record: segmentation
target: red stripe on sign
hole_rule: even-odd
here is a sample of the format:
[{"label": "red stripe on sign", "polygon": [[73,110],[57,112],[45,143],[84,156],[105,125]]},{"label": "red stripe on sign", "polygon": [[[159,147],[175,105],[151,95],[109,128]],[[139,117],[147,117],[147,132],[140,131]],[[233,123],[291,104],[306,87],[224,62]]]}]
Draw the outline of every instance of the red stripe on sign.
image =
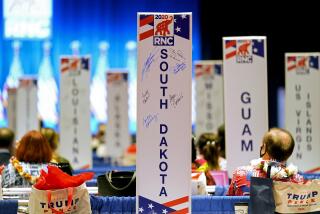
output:
[{"label": "red stripe on sign", "polygon": [[67,65],[62,65],[61,70],[62,74],[63,73],[69,70],[69,66]]},{"label": "red stripe on sign", "polygon": [[204,71],[200,71],[196,72],[196,77],[198,77],[205,74],[210,74],[211,72],[211,66],[206,66],[208,67],[205,67]]},{"label": "red stripe on sign", "polygon": [[290,71],[296,68],[296,65],[293,65],[288,67],[288,71]]},{"label": "red stripe on sign", "polygon": [[149,15],[151,16],[148,16],[145,18],[141,20],[140,21],[140,25],[139,26],[141,27],[145,25],[153,22],[154,20],[154,19],[153,15]]},{"label": "red stripe on sign", "polygon": [[61,64],[68,63],[69,61],[69,59],[67,58],[61,58]]},{"label": "red stripe on sign", "polygon": [[140,41],[150,37],[153,36],[154,32],[152,28],[151,30],[145,31],[147,32],[142,33],[139,35],[139,39]]},{"label": "red stripe on sign", "polygon": [[225,55],[226,59],[228,59],[236,55],[236,51],[233,51]]},{"label": "red stripe on sign", "polygon": [[306,171],[304,172],[306,173],[314,173],[318,171],[320,171],[320,167],[319,167]]},{"label": "red stripe on sign", "polygon": [[62,73],[68,71],[69,69],[69,59],[67,58],[62,58],[61,61],[61,67],[60,68]]},{"label": "red stripe on sign", "polygon": [[201,76],[205,73],[201,72],[197,72],[196,74],[196,78],[197,77]]},{"label": "red stripe on sign", "polygon": [[296,58],[294,57],[288,57],[288,61],[295,61]]},{"label": "red stripe on sign", "polygon": [[232,41],[228,41],[226,44],[226,48],[229,48],[233,46],[236,46],[236,40],[230,40]]},{"label": "red stripe on sign", "polygon": [[170,207],[178,205],[183,203],[188,202],[189,198],[189,196],[186,196],[184,197],[170,201],[163,204],[165,206]]},{"label": "red stripe on sign", "polygon": [[188,210],[188,208],[183,208],[185,209],[178,210],[170,213],[173,214],[185,214],[189,213]]},{"label": "red stripe on sign", "polygon": [[73,61],[71,63],[70,68],[73,70],[77,70],[78,68],[78,64],[80,63],[80,59],[73,59]]}]

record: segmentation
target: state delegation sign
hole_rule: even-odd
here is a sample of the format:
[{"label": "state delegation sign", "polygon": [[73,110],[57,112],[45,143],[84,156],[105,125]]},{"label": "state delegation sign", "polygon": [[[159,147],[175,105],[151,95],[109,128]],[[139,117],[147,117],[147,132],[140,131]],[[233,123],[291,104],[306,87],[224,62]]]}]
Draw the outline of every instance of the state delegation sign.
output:
[{"label": "state delegation sign", "polygon": [[306,171],[313,171],[320,168],[320,158],[319,154],[320,148],[320,137],[319,133],[320,123],[320,97],[319,93],[320,89],[320,76],[319,61],[320,53],[286,53],[285,57],[286,63],[285,79],[286,83],[285,87],[286,99],[285,109],[286,115],[286,128],[290,131],[294,138],[295,142],[294,152],[290,158],[291,161],[298,165],[299,170]]},{"label": "state delegation sign", "polygon": [[192,17],[191,13],[138,13],[138,86],[137,95],[138,99],[137,108],[137,179],[137,212],[173,213],[177,211],[181,213],[189,213],[191,202],[190,194],[191,190],[191,91],[192,65],[192,45],[191,25]]},{"label": "state delegation sign", "polygon": [[90,81],[90,57],[80,57],[70,56],[68,57],[61,57],[60,66],[60,79],[61,77],[60,86],[60,135],[61,143],[59,149],[61,155],[69,159],[74,169],[87,168],[92,166],[92,154],[90,146],[91,139],[90,126],[90,102],[89,95],[90,87],[89,89]]},{"label": "state delegation sign", "polygon": [[250,160],[258,157],[263,135],[268,129],[267,74],[266,45],[266,37],[225,37],[223,40],[223,49],[224,61],[223,65],[224,73],[224,95],[225,117],[226,147],[226,155],[228,162],[228,174],[232,177],[232,172],[236,167],[249,164]]}]

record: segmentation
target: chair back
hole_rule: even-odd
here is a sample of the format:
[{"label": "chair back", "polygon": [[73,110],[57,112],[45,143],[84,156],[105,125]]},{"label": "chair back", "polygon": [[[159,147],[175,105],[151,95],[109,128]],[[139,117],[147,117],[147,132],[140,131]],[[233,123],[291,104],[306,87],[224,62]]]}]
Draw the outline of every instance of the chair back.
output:
[{"label": "chair back", "polygon": [[229,180],[227,171],[219,170],[220,171],[211,170],[210,173],[214,179],[216,184],[217,185],[221,186],[225,186],[229,185]]}]

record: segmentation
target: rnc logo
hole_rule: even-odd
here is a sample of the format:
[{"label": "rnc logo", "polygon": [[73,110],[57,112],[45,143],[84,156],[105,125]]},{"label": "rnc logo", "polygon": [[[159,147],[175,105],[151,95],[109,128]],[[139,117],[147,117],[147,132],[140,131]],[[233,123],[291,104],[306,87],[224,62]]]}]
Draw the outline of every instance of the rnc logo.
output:
[{"label": "rnc logo", "polygon": [[156,46],[172,46],[174,45],[173,26],[173,15],[169,16],[170,15],[155,15],[155,26],[156,26],[153,39],[153,44]]},{"label": "rnc logo", "polygon": [[226,40],[225,43],[225,50],[224,48],[225,54],[225,59],[228,60],[232,59],[236,59],[236,63],[252,63],[253,61],[253,56],[261,58],[264,58],[265,54],[264,45],[264,40],[262,39],[254,39],[250,40],[247,39],[243,40]]},{"label": "rnc logo", "polygon": [[236,59],[237,63],[252,63],[252,54],[251,41],[249,40],[245,40],[241,41],[238,41],[239,44],[238,45]]},{"label": "rnc logo", "polygon": [[296,68],[296,73],[299,74],[309,74],[310,72],[308,61],[308,57],[299,57],[298,55],[297,59]]},{"label": "rnc logo", "polygon": [[173,35],[172,37],[166,37],[154,36],[153,40],[153,44],[156,46],[173,46],[174,44],[174,39]]},{"label": "rnc logo", "polygon": [[152,37],[154,46],[173,46],[175,41],[174,40],[178,37],[182,39],[190,40],[191,34],[190,29],[191,25],[191,15],[187,14],[140,14],[139,17],[139,42]]},{"label": "rnc logo", "polygon": [[292,71],[296,71],[296,74],[301,75],[305,74],[309,74],[311,71],[315,71],[319,70],[319,57],[317,56],[295,56],[291,55],[286,57],[286,62],[287,70],[288,72]]}]

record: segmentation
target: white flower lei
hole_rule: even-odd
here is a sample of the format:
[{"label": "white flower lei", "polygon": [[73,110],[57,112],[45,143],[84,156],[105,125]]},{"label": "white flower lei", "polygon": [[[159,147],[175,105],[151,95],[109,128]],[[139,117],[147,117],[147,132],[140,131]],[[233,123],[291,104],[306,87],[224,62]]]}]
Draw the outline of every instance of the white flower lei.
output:
[{"label": "white flower lei", "polygon": [[[289,164],[289,165],[285,167],[277,166],[272,166],[271,169],[270,177],[272,178],[281,179],[289,178],[294,175],[298,173],[298,170],[296,166],[292,164]],[[263,171],[267,173],[268,163],[271,161],[264,160],[261,158],[250,161],[252,166],[256,169],[262,169]]]}]

